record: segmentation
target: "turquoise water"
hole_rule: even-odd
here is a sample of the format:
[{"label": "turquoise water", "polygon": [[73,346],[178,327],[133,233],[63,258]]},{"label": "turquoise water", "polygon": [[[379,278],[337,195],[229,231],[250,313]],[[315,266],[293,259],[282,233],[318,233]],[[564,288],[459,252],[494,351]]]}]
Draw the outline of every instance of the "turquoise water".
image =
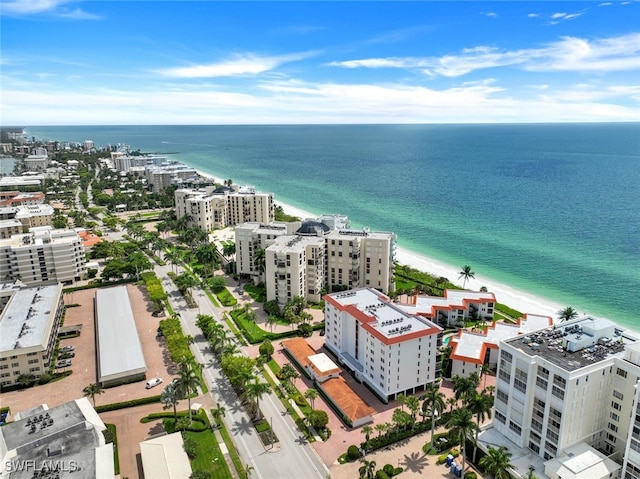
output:
[{"label": "turquoise water", "polygon": [[45,139],[80,141],[91,139],[98,145],[125,143],[147,152],[174,153],[174,158],[221,178],[232,178],[235,183],[255,185],[259,190],[273,192],[280,201],[316,213],[339,213],[349,215],[353,224],[397,233],[400,246],[456,267],[469,263],[477,274],[551,300],[612,319],[634,329],[640,329],[636,314],[640,309],[640,123],[619,124],[422,125],[232,126],[165,126],[31,127],[27,133]]}]

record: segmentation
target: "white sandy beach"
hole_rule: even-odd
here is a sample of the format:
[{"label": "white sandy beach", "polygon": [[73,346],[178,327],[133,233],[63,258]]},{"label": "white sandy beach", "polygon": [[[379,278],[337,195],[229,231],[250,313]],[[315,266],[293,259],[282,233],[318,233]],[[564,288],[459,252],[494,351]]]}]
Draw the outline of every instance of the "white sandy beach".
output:
[{"label": "white sandy beach", "polygon": [[[468,280],[466,287],[471,290],[478,290],[483,286],[495,294],[497,301],[524,313],[543,315],[547,315],[556,319],[558,311],[567,306],[556,304],[547,300],[511,288],[506,285],[495,282],[477,275],[475,279]],[[446,277],[452,282],[461,286],[462,282],[458,280],[460,268],[447,265],[435,260],[398,247],[396,256],[398,263],[410,266],[433,275]],[[281,205],[285,213],[305,219],[318,217],[318,215],[296,208],[276,200],[276,204]]]},{"label": "white sandy beach", "polygon": [[[551,316],[555,320],[557,316],[557,312],[567,306],[554,303],[546,299],[534,296],[480,276],[476,275],[475,279],[468,280],[466,287],[471,290],[478,290],[483,286],[495,294],[497,301],[523,313]],[[434,259],[420,255],[399,247],[397,251],[396,259],[400,263],[431,274],[448,278],[452,282],[461,286],[462,282],[458,279],[461,266],[456,267],[442,263]],[[322,214],[333,214],[329,211],[316,214],[294,207],[276,200],[276,204],[282,207],[285,213],[302,219],[315,218]],[[225,181],[209,174],[198,171],[200,175],[212,178],[218,183]]]}]

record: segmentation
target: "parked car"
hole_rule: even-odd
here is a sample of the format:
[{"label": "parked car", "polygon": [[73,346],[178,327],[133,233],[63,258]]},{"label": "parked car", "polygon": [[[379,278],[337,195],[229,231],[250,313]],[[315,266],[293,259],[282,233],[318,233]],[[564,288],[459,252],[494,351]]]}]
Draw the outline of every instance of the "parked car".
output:
[{"label": "parked car", "polygon": [[153,378],[147,381],[146,384],[145,388],[148,389],[152,388],[162,383],[163,381],[163,379],[158,377],[154,378]]},{"label": "parked car", "polygon": [[71,352],[75,351],[75,346],[69,345],[59,348],[60,353],[61,352]]},{"label": "parked car", "polygon": [[61,368],[68,367],[72,365],[72,363],[71,359],[63,359],[57,361],[55,367],[57,368]]},{"label": "parked car", "polygon": [[63,351],[59,354],[58,359],[66,359],[73,358],[75,357],[75,353],[73,352],[71,352]]}]

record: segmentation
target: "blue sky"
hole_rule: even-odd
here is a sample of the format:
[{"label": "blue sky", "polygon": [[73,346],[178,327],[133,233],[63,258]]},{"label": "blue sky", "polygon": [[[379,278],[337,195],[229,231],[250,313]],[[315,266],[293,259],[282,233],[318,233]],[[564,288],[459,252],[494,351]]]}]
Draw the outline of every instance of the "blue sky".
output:
[{"label": "blue sky", "polygon": [[495,122],[640,121],[640,2],[455,1],[333,2],[108,1],[0,0],[0,123],[4,125],[167,124],[462,123]]}]

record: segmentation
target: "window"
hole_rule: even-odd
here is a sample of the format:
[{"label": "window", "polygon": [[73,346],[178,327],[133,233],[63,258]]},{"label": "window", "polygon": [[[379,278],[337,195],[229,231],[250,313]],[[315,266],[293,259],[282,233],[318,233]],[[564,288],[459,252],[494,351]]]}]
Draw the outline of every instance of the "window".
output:
[{"label": "window", "polygon": [[521,435],[521,430],[522,430],[521,426],[520,426],[512,421],[510,421],[509,424],[509,429],[510,429],[515,432],[519,435]]},{"label": "window", "polygon": [[623,400],[623,394],[615,390],[613,392],[613,396],[618,399],[621,400]]},{"label": "window", "polygon": [[620,368],[617,368],[616,374],[624,378],[627,378],[627,371],[624,370]]}]

